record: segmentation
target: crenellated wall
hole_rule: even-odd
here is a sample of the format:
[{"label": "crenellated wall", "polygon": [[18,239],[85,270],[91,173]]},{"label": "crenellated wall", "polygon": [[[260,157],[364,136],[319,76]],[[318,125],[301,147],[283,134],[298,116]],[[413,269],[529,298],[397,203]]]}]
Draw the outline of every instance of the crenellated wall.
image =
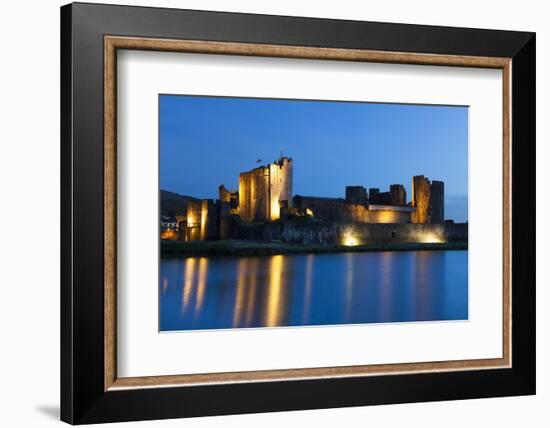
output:
[{"label": "crenellated wall", "polygon": [[397,206],[356,205],[347,203],[344,199],[338,198],[327,198],[315,197],[295,196],[294,201],[295,207],[303,212],[308,211],[314,219],[366,223],[411,223],[411,216],[414,212],[414,208]]},{"label": "crenellated wall", "polygon": [[345,191],[345,195],[346,195],[345,199],[348,204],[363,205],[367,204],[368,200],[368,195],[367,191],[365,187],[360,185],[353,186],[346,186]]}]

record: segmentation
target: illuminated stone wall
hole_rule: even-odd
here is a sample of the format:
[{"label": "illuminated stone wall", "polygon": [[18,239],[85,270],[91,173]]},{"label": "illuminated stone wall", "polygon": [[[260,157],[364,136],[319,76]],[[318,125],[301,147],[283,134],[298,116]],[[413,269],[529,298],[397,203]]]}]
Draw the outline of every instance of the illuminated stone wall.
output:
[{"label": "illuminated stone wall", "polygon": [[345,200],[341,198],[310,197],[297,195],[293,198],[294,206],[298,209],[305,213],[308,209],[311,216],[315,218],[327,220],[336,220],[341,219],[345,204]]},{"label": "illuminated stone wall", "polygon": [[289,207],[292,203],[292,159],[284,157],[272,164],[256,168],[250,171],[241,173],[239,177],[239,204],[238,213],[242,220],[249,223],[254,222],[272,221],[280,218],[280,201],[288,201]]},{"label": "illuminated stone wall", "polygon": [[389,223],[411,223],[411,212],[393,209],[389,206],[385,209],[381,209],[371,210],[364,206],[360,205],[351,205],[345,204],[343,210],[342,220],[361,223],[380,223],[384,224]]},{"label": "illuminated stone wall", "polygon": [[187,208],[187,212],[185,234],[185,241],[199,241],[219,239],[219,214],[220,204],[211,199],[205,199],[201,201],[193,201],[188,203]]},{"label": "illuminated stone wall", "polygon": [[293,164],[292,159],[285,157],[281,157],[279,160],[269,165],[269,169],[270,173],[269,178],[269,186],[270,184],[269,195],[270,200],[269,207],[269,219],[272,221],[276,220],[280,218],[280,203],[286,201],[289,207],[292,205],[293,171]]},{"label": "illuminated stone wall", "polygon": [[203,199],[201,206],[201,214],[200,237],[201,241],[219,239],[218,226],[218,204],[214,201],[210,199]]},{"label": "illuminated stone wall", "polygon": [[412,223],[429,223],[430,184],[428,178],[421,175],[418,176],[414,176],[412,180],[412,206],[416,208],[415,214],[412,217]]},{"label": "illuminated stone wall", "polygon": [[224,185],[220,185],[219,188],[219,198],[220,202],[226,202],[228,205],[228,210],[231,197],[231,193],[230,191],[226,189]]},{"label": "illuminated stone wall", "polygon": [[196,241],[201,239],[201,221],[202,201],[190,201],[187,206],[187,215],[186,219],[187,223],[186,232],[186,241]]},{"label": "illuminated stone wall", "polygon": [[432,243],[459,242],[467,242],[468,238],[468,228],[467,223],[445,223],[431,224],[427,223],[421,224],[379,224],[341,224],[338,228],[338,233],[337,242],[346,245],[345,241],[351,237],[355,240],[353,245],[384,242],[397,242]]},{"label": "illuminated stone wall", "polygon": [[269,169],[265,167],[260,167],[248,172],[241,173],[239,179],[239,214],[244,221],[248,222],[263,221],[267,220],[269,211],[268,207]]},{"label": "illuminated stone wall", "polygon": [[288,221],[281,225],[260,227],[254,235],[256,239],[279,240],[292,243],[354,245],[394,242],[426,243],[467,242],[468,238],[468,223],[413,224],[355,223],[331,221],[307,222],[298,222]]},{"label": "illuminated stone wall", "polygon": [[375,210],[363,205],[357,205],[347,204],[344,199],[336,198],[324,198],[297,196],[294,199],[295,207],[303,212],[309,211],[313,218],[323,220],[345,221],[363,223],[411,223],[411,211],[401,207],[392,208],[391,206],[387,206],[383,209],[379,207]]}]

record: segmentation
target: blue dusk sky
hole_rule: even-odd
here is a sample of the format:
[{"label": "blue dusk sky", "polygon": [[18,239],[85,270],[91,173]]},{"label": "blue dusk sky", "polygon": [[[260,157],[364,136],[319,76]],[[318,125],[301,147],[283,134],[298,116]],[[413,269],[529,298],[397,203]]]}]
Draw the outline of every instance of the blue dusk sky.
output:
[{"label": "blue dusk sky", "polygon": [[294,167],[293,194],[312,196],[345,197],[345,185],[361,185],[387,191],[390,184],[403,184],[407,192],[407,200],[411,200],[411,180],[414,175],[422,175],[445,182],[445,217],[459,222],[467,221],[468,158],[468,108],[460,106],[439,106],[266,99],[160,95],[160,189],[201,198],[218,198],[218,185],[223,184],[230,189],[238,189],[239,173],[257,167],[259,158],[263,165],[275,161],[281,153],[293,159]]}]

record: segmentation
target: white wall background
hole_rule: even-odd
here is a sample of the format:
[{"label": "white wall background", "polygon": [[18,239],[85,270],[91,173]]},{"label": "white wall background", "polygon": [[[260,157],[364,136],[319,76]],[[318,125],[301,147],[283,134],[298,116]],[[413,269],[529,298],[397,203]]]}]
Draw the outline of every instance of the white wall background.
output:
[{"label": "white wall background", "polygon": [[[3,202],[0,212],[0,327],[0,409],[0,425],[10,427],[40,427],[58,425],[59,389],[59,43],[59,6],[64,3],[57,0],[28,0],[23,2],[4,2],[0,8],[1,55],[0,80],[0,190]],[[537,142],[537,158],[538,288],[537,292],[538,396],[309,411],[148,422],[138,423],[142,426],[172,427],[199,427],[360,426],[454,427],[483,426],[515,427],[519,426],[546,427],[550,420],[547,409],[550,404],[550,317],[546,308],[550,295],[547,287],[550,281],[550,252],[545,244],[550,241],[550,233],[543,219],[550,209],[550,195],[546,184],[550,182],[550,158],[548,118],[549,114],[550,30],[545,2],[535,0],[511,1],[507,0],[444,2],[433,0],[396,0],[389,2],[271,0],[262,2],[250,0],[150,0],[123,2],[127,4],[288,15],[533,31],[537,31]],[[124,425],[137,426],[138,422]]]}]

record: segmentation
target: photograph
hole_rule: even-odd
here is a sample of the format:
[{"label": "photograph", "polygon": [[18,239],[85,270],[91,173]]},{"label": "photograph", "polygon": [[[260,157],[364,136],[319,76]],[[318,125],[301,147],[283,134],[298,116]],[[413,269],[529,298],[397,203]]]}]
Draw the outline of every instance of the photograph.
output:
[{"label": "photograph", "polygon": [[159,106],[159,328],[160,332],[217,329],[292,327],[409,322],[468,321],[468,106],[448,105],[397,104],[355,101],[257,98],[176,94],[159,94]]}]

